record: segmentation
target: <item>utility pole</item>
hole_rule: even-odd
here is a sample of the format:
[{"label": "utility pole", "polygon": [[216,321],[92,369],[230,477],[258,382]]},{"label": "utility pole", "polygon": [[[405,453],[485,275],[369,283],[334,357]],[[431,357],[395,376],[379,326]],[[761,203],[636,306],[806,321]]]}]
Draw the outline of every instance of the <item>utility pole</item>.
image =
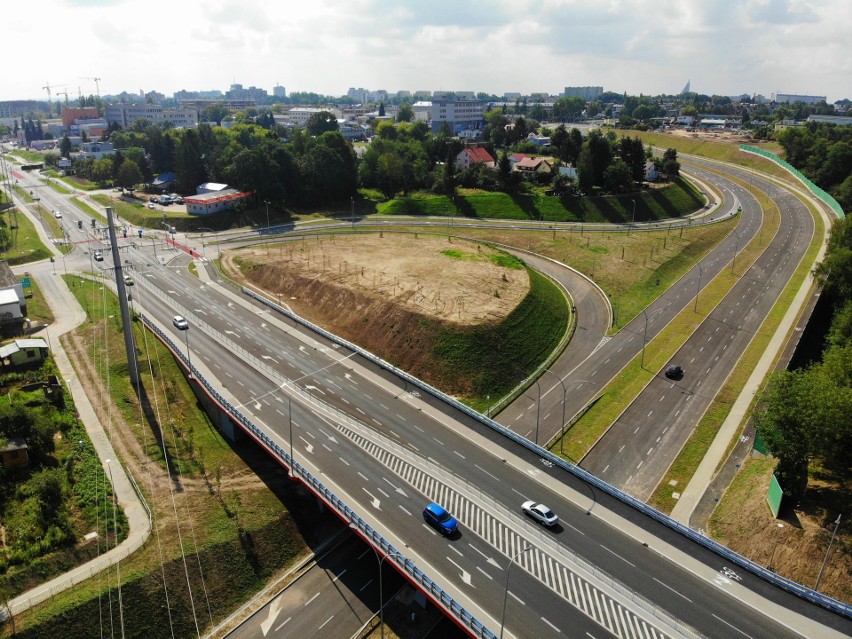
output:
[{"label": "utility pole", "polygon": [[110,245],[113,260],[117,294],[120,308],[126,353],[128,362],[128,368],[131,384],[134,389],[138,389],[139,376],[135,345],[133,337],[132,326],[125,286],[122,265],[114,225],[112,207],[106,207],[107,220]]}]

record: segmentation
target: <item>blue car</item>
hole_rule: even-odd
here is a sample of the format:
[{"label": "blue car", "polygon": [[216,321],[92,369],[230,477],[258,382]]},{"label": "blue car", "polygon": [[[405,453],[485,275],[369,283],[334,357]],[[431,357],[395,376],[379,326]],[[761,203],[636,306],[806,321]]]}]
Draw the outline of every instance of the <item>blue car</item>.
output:
[{"label": "blue car", "polygon": [[458,521],[447,511],[437,503],[431,502],[424,508],[423,515],[425,521],[446,536],[454,535],[458,528]]}]

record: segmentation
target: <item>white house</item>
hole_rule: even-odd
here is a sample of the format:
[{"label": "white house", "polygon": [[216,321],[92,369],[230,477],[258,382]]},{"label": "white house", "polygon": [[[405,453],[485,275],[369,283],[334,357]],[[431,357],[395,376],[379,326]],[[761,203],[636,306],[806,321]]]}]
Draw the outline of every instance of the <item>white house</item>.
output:
[{"label": "white house", "polygon": [[187,213],[194,215],[207,215],[230,209],[238,202],[250,198],[252,194],[248,192],[241,192],[234,189],[225,189],[218,191],[201,193],[193,196],[188,196],[184,198]]},{"label": "white house", "polygon": [[645,180],[650,182],[657,181],[660,177],[660,173],[654,161],[648,160],[645,165]]}]

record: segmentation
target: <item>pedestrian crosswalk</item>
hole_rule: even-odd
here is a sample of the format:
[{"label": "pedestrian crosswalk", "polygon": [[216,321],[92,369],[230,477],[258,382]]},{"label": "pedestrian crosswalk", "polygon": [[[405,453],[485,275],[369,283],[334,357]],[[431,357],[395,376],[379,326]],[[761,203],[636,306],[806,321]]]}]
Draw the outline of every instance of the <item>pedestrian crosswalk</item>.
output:
[{"label": "pedestrian crosswalk", "polygon": [[[495,515],[451,485],[462,485],[462,480],[449,477],[443,480],[436,477],[371,439],[342,424],[335,424],[336,429],[418,491],[447,508],[463,525],[482,538],[503,555],[506,560],[500,569],[507,569],[510,557],[527,572],[615,636],[626,639],[660,639],[673,635],[651,624],[648,620],[655,617],[665,619],[665,613],[647,608],[640,613],[622,604],[612,593],[624,588],[566,550],[537,547]],[[635,606],[637,599],[634,593],[624,593]],[[664,628],[670,624],[660,623]]]}]

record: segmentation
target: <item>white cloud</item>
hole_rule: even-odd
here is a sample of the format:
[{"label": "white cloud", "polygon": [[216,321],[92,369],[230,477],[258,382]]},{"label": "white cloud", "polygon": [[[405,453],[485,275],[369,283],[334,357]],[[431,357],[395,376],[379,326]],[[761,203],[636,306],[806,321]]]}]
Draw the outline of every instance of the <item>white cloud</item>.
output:
[{"label": "white cloud", "polygon": [[171,0],[45,0],[39,5],[41,21],[19,20],[6,32],[5,51],[15,53],[0,86],[0,99],[43,98],[45,82],[65,86],[70,95],[94,93],[94,83],[80,76],[100,76],[102,93],[157,90],[168,95],[179,89],[226,89],[234,81],[270,89],[278,82],[291,91],[313,91],[340,96],[351,86],[390,90],[448,89],[502,92],[561,91],[565,85],[602,85],[608,90],[650,94],[678,92],[690,77],[694,91],[723,94],[791,92],[826,95],[832,100],[852,96],[852,67],[847,44],[852,18],[852,4],[846,0],[747,0],[735,5],[726,0],[540,0],[534,3],[499,0],[316,0],[306,3],[271,3],[260,0],[204,0],[194,3]]}]

